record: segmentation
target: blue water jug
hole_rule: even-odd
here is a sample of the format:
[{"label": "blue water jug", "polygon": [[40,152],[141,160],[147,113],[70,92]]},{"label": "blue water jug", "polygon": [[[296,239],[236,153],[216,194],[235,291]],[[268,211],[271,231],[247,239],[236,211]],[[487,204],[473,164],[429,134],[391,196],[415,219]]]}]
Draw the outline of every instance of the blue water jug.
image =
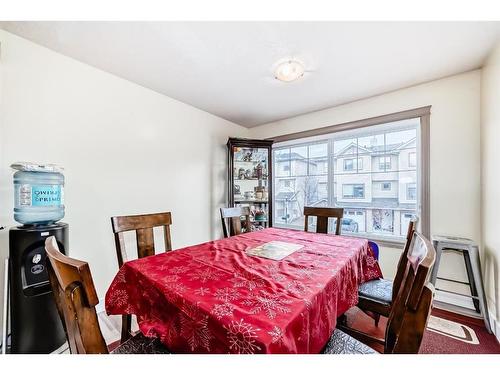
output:
[{"label": "blue water jug", "polygon": [[14,204],[14,219],[18,222],[24,224],[48,224],[56,222],[64,217],[64,176],[61,172],[61,168],[54,166],[48,166],[26,163],[20,163],[10,166],[19,170],[14,173],[14,191],[15,195]]}]

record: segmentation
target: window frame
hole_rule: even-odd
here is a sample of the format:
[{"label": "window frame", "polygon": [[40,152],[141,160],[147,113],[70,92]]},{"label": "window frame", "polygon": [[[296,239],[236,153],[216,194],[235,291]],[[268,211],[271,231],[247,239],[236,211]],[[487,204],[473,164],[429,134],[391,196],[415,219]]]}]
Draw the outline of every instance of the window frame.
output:
[{"label": "window frame", "polygon": [[[409,201],[416,201],[418,197],[417,184],[415,183],[407,183],[406,186],[406,200]],[[415,198],[410,198],[409,195],[410,188],[416,189],[415,190]]]},{"label": "window frame", "polygon": [[[408,155],[408,167],[411,168],[416,168],[417,164],[416,156],[416,152],[409,152]],[[415,155],[415,163],[413,163],[411,162],[412,158],[410,157],[413,155]]]},{"label": "window frame", "polygon": [[[392,182],[390,181],[382,181],[381,184],[381,191],[391,191],[392,189]],[[383,186],[387,184],[390,187],[386,188]]]},{"label": "window frame", "polygon": [[[345,199],[365,199],[365,184],[361,183],[349,183],[347,184],[342,184],[342,198]],[[354,194],[354,187],[357,187],[355,186],[360,186],[362,187],[363,195],[362,197],[356,197]],[[346,196],[344,193],[344,188],[347,186],[352,186],[353,188],[353,196]]]},{"label": "window frame", "polygon": [[[379,170],[384,171],[391,170],[392,168],[392,160],[390,155],[382,155],[378,157],[379,159]],[[381,161],[384,160],[383,162]]]},{"label": "window frame", "polygon": [[[355,158],[347,158],[343,159],[343,171],[355,171],[354,164]],[[347,167],[346,169],[346,162],[348,162],[348,161],[352,162],[352,168],[348,169]]]},{"label": "window frame", "polygon": [[[388,123],[416,118],[420,119],[420,133],[419,142],[416,147],[418,151],[418,158],[417,163],[419,167],[417,170],[417,203],[416,214],[419,218],[417,226],[420,232],[426,237],[430,238],[430,125],[431,105],[364,119],[346,122],[298,132],[270,138],[274,140],[275,144],[290,141],[304,140],[304,143],[308,142],[307,138],[324,136],[334,133],[363,128]],[[389,237],[366,235],[362,237],[373,239],[382,246],[399,247],[406,241]],[[336,186],[334,181],[332,188]]]}]

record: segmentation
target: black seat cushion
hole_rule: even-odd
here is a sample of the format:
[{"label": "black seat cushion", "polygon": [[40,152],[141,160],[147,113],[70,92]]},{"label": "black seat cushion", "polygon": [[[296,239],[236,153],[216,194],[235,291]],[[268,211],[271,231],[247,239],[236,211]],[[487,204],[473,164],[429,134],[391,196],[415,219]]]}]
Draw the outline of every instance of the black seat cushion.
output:
[{"label": "black seat cushion", "polygon": [[359,296],[368,299],[378,302],[383,304],[390,305],[392,301],[392,288],[393,286],[392,281],[380,278],[382,279],[371,280],[360,285],[358,291]]},{"label": "black seat cushion", "polygon": [[336,329],[331,336],[329,341],[321,354],[378,354],[376,351],[340,330]]},{"label": "black seat cushion", "polygon": [[168,350],[161,342],[158,338],[151,338],[145,337],[142,333],[138,333],[126,341],[110,353],[115,354],[171,354]]}]

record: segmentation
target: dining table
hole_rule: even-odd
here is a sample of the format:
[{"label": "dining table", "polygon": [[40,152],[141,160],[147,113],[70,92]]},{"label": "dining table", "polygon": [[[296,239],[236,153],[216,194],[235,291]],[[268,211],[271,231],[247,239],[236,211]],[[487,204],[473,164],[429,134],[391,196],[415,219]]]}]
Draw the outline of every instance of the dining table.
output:
[{"label": "dining table", "polygon": [[[382,277],[380,268],[367,239],[350,236],[314,233],[274,227],[196,245],[126,262],[119,270],[106,293],[105,306],[107,314],[136,314],[140,331],[147,337],[158,337],[169,350],[174,353],[320,353],[334,331],[338,317],[358,303],[358,286],[366,281]],[[278,260],[258,251],[269,244],[282,244],[286,248],[291,246],[291,253]]]}]

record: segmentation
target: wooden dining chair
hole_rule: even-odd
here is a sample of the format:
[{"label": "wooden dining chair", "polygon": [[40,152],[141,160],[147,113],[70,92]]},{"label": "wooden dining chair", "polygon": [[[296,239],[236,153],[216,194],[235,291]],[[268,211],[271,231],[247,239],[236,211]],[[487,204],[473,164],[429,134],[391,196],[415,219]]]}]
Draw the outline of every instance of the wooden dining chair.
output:
[{"label": "wooden dining chair", "polygon": [[308,232],[308,226],[309,216],[314,216],[317,218],[316,227],[316,233],[328,233],[328,218],[336,218],[336,225],[335,234],[340,236],[341,230],[341,222],[343,217],[344,209],[342,208],[313,207],[304,207],[304,212],[305,220],[304,231]]},{"label": "wooden dining chair", "polygon": [[237,235],[242,233],[242,224],[241,217],[245,216],[245,226],[246,232],[250,232],[251,230],[250,211],[249,207],[234,207],[230,208],[220,208],[220,210],[224,239],[232,236]]},{"label": "wooden dining chair", "polygon": [[[155,254],[154,232],[152,228],[159,227],[163,227],[163,232],[165,251],[171,251],[172,247],[170,229],[170,225],[172,225],[171,212],[163,212],[161,213],[122,216],[115,216],[111,218],[112,228],[114,234],[117,259],[120,268],[128,259],[124,236],[125,232],[135,231],[137,250],[137,258],[141,258]],[[131,336],[131,315],[122,315],[122,322],[121,342],[123,343]]]},{"label": "wooden dining chair", "polygon": [[365,343],[375,342],[384,346],[384,353],[418,353],[431,310],[434,293],[434,287],[428,281],[431,269],[435,261],[436,253],[430,241],[415,230],[407,255],[408,260],[401,280],[401,284],[389,315],[384,339],[377,338],[348,326],[343,323],[339,328],[350,336]]},{"label": "wooden dining chair", "polygon": [[[384,347],[384,353],[402,353],[413,354],[418,353],[431,311],[433,299],[435,294],[433,284],[427,283],[423,289],[420,301],[415,311],[407,311],[399,329],[399,335],[397,335],[396,325],[396,321],[392,320],[390,325],[386,328],[386,338],[383,343]],[[341,330],[341,328],[336,328],[322,352],[322,354],[379,354],[374,349],[366,344]],[[375,341],[370,338],[369,342]]]},{"label": "wooden dining chair", "polygon": [[[58,311],[65,331],[71,354],[108,354],[108,348],[100,329],[95,307],[99,302],[96,292],[88,263],[67,257],[60,252],[55,237],[50,235],[45,242],[45,247],[47,255],[46,265],[50,282]],[[137,354],[150,354],[169,353],[157,338],[152,339],[138,334],[116,348],[112,353],[120,354],[124,353]]]},{"label": "wooden dining chair", "polygon": [[394,281],[382,278],[368,281],[360,285],[358,291],[358,307],[373,317],[375,321],[375,325],[378,326],[380,316],[388,317],[391,310],[392,304],[396,297],[399,290],[408,260],[407,256],[411,241],[416,228],[417,219],[411,219],[408,226],[406,240],[404,248],[398,262],[397,269]]}]

